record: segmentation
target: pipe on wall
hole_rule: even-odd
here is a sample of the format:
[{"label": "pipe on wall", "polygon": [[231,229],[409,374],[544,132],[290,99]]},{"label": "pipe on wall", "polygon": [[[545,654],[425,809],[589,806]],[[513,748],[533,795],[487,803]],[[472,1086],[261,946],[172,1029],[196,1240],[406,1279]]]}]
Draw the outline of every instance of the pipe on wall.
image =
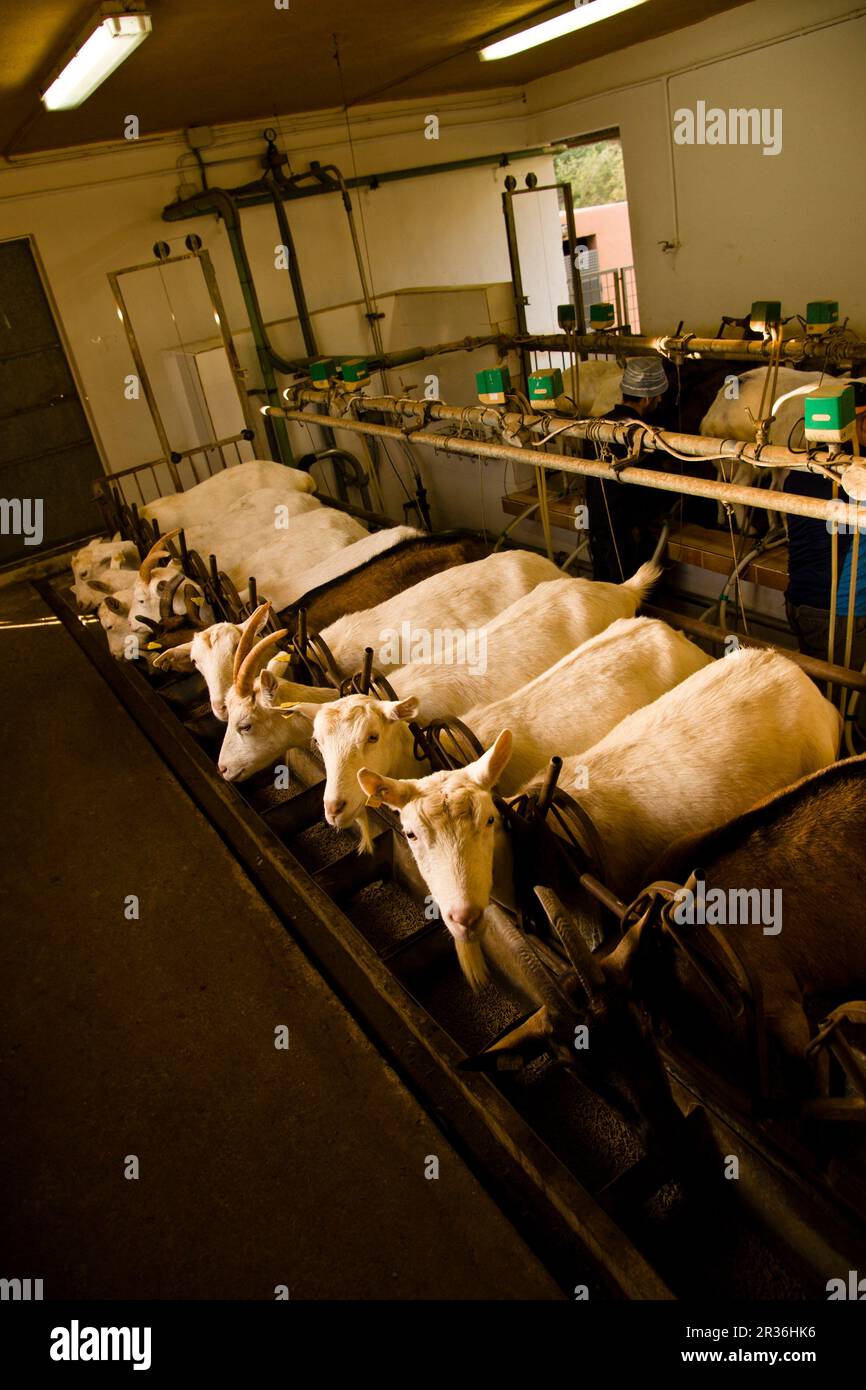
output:
[{"label": "pipe on wall", "polygon": [[[365,187],[374,190],[382,184],[473,168],[509,167],[512,162],[548,156],[563,152],[566,147],[558,144],[547,144],[528,149],[471,157],[427,165],[351,177],[344,180],[344,187],[348,189]],[[215,207],[201,209],[193,206],[199,201],[198,197],[174,201],[163,209],[163,220],[177,221],[215,212]],[[269,201],[269,196],[260,179],[227,191],[236,199],[239,207],[255,206]],[[286,197],[297,198],[319,196],[338,190],[321,183],[304,186],[293,183]]]}]

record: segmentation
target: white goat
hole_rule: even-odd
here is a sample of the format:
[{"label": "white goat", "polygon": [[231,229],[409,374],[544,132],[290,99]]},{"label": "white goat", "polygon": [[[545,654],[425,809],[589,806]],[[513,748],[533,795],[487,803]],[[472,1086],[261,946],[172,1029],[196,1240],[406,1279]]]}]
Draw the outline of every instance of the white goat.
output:
[{"label": "white goat", "polygon": [[483,628],[485,661],[476,664],[446,665],[416,660],[389,675],[389,681],[398,695],[416,697],[421,720],[458,716],[477,703],[488,703],[511,693],[617,619],[633,617],[660,576],[661,567],[648,562],[622,584],[563,577],[542,582],[493,617]]},{"label": "white goat", "polygon": [[154,669],[184,672],[198,670],[206,683],[213,713],[222,722],[227,722],[226,696],[233,684],[240,665],[252,647],[269,613],[270,604],[265,602],[242,624],[221,622],[195,633],[191,640],[162,652],[153,662]]},{"label": "white goat", "polygon": [[[205,679],[213,712],[223,723],[227,718],[225,698],[234,681],[235,656],[244,625],[220,622],[195,634],[192,640],[164,652],[153,663],[157,669],[185,672],[197,669]],[[310,588],[358,567],[374,556],[420,533],[409,527],[398,527],[369,535],[338,552],[314,568],[299,585],[299,597]],[[267,664],[279,676],[285,659],[277,656]],[[262,613],[271,605],[266,603]]]},{"label": "white goat", "polygon": [[71,561],[73,580],[71,588],[80,609],[87,611],[94,610],[108,593],[115,593],[131,586],[139,561],[136,545],[117,536],[110,541],[100,540],[91,542],[73,555]]},{"label": "white goat", "polygon": [[219,756],[219,772],[229,782],[239,782],[268,767],[285,755],[288,749],[309,746],[310,726],[307,719],[286,714],[284,707],[303,697],[307,700],[323,702],[336,699],[338,692],[331,688],[309,687],[278,679],[271,671],[261,668],[269,650],[287,634],[284,629],[260,640],[237,662],[234,683],[226,695],[227,726]]},{"label": "white goat", "polygon": [[285,492],[313,493],[316,489],[315,481],[309,474],[269,460],[253,460],[220,471],[187,490],[159,498],[142,508],[143,515],[157,522],[162,531],[205,523],[230,507],[236,500],[265,488],[275,488]]},{"label": "white goat", "polygon": [[441,650],[465,650],[483,624],[542,582],[561,576],[553,562],[529,551],[517,550],[495,553],[482,560],[460,565],[429,577],[374,607],[341,617],[320,633],[333,653],[337,666],[348,674],[361,668],[365,646],[373,647],[375,668],[384,674],[411,661],[418,646],[433,647],[438,639]]},{"label": "white goat", "polygon": [[159,567],[159,560],[170,556],[164,545],[175,533],[168,533],[157,541],[141,562],[137,574],[132,575],[132,587],[118,595],[111,595],[101,602],[97,611],[100,622],[107,635],[112,655],[120,659],[125,653],[125,639],[131,635],[141,636],[152,631],[145,618],[158,625],[163,620],[167,611],[170,616],[186,616],[196,622],[207,622],[210,610],[204,603],[204,595],[199,585],[185,577],[177,562],[169,560],[168,564]]},{"label": "white goat", "polygon": [[[753,442],[769,367],[759,367],[743,373],[739,376],[737,396],[731,400],[729,384],[720,389],[698,427],[702,435]],[[797,427],[804,417],[803,394],[796,394],[783,401],[769,431],[768,440],[771,444],[787,447],[790,441],[794,448],[802,448],[804,440],[802,429]],[[764,415],[769,417],[775,400],[801,388],[812,389],[820,380],[820,374],[802,372],[791,368],[780,367],[772,397],[764,400]],[[716,463],[717,476],[740,486],[755,486],[759,471],[754,465],[742,460]],[[772,488],[782,487],[785,470],[774,469],[771,475]],[[734,513],[741,530],[747,516],[745,507],[735,506]]]},{"label": "white goat", "polygon": [[[746,811],[753,803],[833,761],[837,754],[841,717],[799,667],[777,652],[744,648],[703,668],[646,707],[631,714],[588,751],[564,761],[558,784],[586,810],[601,837],[607,866],[607,886],[628,902],[634,897],[662,850],[679,838],[708,829]],[[513,891],[510,852],[490,791],[505,775],[514,737],[505,728],[488,751],[466,769],[409,780],[393,780],[365,770],[358,777],[367,794],[399,810],[403,829],[420,870],[456,942],[465,973],[476,985],[486,976],[481,946],[483,915],[492,895],[508,903]]]},{"label": "white goat", "polygon": [[[515,690],[516,671],[510,695],[478,705],[463,714],[463,720],[483,744],[511,721],[519,722],[519,733],[504,792],[513,792],[555,753],[564,756],[591,746],[625,716],[654,699],[712,660],[702,650],[658,619],[621,619],[570,652],[531,681]],[[324,813],[328,823],[343,829],[363,816],[365,798],[357,780],[362,767],[381,775],[410,778],[431,770],[414,758],[414,738],[406,722],[419,717],[418,701],[410,696],[393,702],[353,694],[323,708],[316,704],[297,704],[292,711],[313,720],[313,736],[325,763]],[[362,846],[369,849],[369,839],[362,829]]]},{"label": "white goat", "polygon": [[308,589],[308,575],[331,557],[342,558],[343,551],[367,536],[366,528],[349,514],[323,506],[316,511],[294,518],[287,529],[280,531],[272,528],[268,537],[258,539],[255,550],[246,554],[244,566],[233,581],[240,587],[248,575],[255,575],[260,592],[266,592],[276,610],[282,609]]}]

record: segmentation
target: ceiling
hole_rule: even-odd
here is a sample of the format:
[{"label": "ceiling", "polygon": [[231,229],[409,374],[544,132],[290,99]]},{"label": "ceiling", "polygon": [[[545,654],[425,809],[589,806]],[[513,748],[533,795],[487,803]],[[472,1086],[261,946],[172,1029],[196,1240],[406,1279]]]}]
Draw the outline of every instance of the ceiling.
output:
[{"label": "ceiling", "polygon": [[97,4],[70,0],[3,0],[0,16],[0,149],[16,154],[122,138],[124,116],[138,115],[141,135],[343,106],[344,98],[334,57],[334,32],[338,36],[345,100],[349,105],[521,85],[539,77],[696,22],[742,3],[746,0],[649,0],[638,8],[512,58],[483,64],[476,55],[481,42],[569,8],[565,0],[553,5],[514,0],[390,0],[291,0],[284,10],[265,0],[151,0],[153,32],[143,45],[77,110],[45,114],[38,99],[40,84],[96,10]]}]

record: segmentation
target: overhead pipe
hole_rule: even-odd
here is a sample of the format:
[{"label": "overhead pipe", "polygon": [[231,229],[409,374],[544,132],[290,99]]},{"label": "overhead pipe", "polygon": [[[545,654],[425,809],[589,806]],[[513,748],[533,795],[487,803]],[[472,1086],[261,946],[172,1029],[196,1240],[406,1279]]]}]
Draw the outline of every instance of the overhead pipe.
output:
[{"label": "overhead pipe", "polygon": [[[570,353],[573,344],[577,351],[603,355],[659,355],[674,360],[696,357],[727,360],[769,361],[773,351],[772,339],[753,339],[702,338],[692,334],[656,335],[596,331],[586,334],[539,334],[502,337],[516,350]],[[823,366],[828,360],[836,363],[866,360],[866,342],[834,333],[823,335],[783,339],[781,346],[781,360],[800,363],[814,360]]]},{"label": "overhead pipe", "polygon": [[[343,181],[346,189],[366,187],[373,190],[386,183],[481,167],[507,167],[513,162],[561,153],[567,147],[555,144],[496,154],[476,156],[433,164],[351,177]],[[260,179],[230,190],[240,207],[255,206],[269,201],[269,195]],[[167,221],[180,221],[201,215],[201,210],[194,208],[197,198],[177,200],[163,208],[163,219]],[[293,199],[323,195],[337,190],[322,183],[306,186],[292,182],[286,197]],[[204,211],[216,212],[214,207]]]},{"label": "overhead pipe", "polygon": [[[706,498],[725,504],[768,510],[856,527],[864,522],[860,508],[795,494],[769,492],[765,489],[628,466],[614,468],[603,461],[449,435],[432,434],[423,430],[367,423],[352,416],[325,417],[320,420],[333,428],[383,438],[401,440],[451,454],[508,461],[517,464],[609,480],[674,493]],[[607,421],[578,422],[566,433],[582,438],[593,437],[628,447],[634,443],[638,449],[657,450],[664,448],[648,427]],[[664,432],[664,439],[676,447],[688,444],[704,446],[718,454],[720,446],[734,442]],[[772,454],[777,467],[803,467],[803,458],[778,447],[762,449],[762,457]],[[286,419],[305,421],[308,417],[302,409],[276,408]],[[644,439],[628,438],[628,431],[638,429]],[[460,408],[448,407],[459,418]],[[275,408],[263,407],[263,412],[272,413]],[[466,408],[465,415],[473,414],[473,408]],[[594,436],[590,431],[601,428]]]},{"label": "overhead pipe", "polygon": [[[444,402],[382,396],[361,396],[334,388],[326,398],[329,405],[349,412],[362,410],[416,420],[451,422],[464,429],[471,426],[501,431],[507,419],[512,434],[519,425],[547,437],[570,438],[617,445],[631,452],[656,451],[687,454],[691,460],[750,462],[757,466],[804,470],[813,462],[822,468],[851,461],[851,456],[826,450],[806,456],[781,446],[751,444],[747,442],[662,430],[635,420],[577,419],[540,411],[527,415],[505,407],[478,405],[454,406]],[[287,388],[286,400],[320,405],[324,392],[301,386]],[[770,504],[763,489],[749,488],[749,492],[763,498],[763,510],[783,511],[785,507],[775,504],[785,495],[773,492]],[[517,448],[526,461],[554,457],[549,453]],[[616,474],[624,477],[631,470],[623,469]],[[589,462],[572,458],[572,464]]]}]

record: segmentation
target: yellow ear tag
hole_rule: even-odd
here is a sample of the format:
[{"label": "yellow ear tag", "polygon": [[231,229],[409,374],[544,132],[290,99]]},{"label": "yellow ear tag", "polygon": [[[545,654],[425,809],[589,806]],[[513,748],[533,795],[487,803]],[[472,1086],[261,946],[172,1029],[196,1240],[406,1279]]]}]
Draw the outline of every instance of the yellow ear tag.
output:
[{"label": "yellow ear tag", "polygon": [[277,653],[271,660],[270,665],[271,665],[278,661],[282,664],[288,663],[291,659],[290,655],[287,653]]},{"label": "yellow ear tag", "polygon": [[274,707],[281,710],[294,711],[295,707],[294,703],[290,702],[286,702],[278,704]]},{"label": "yellow ear tag", "polygon": [[203,597],[190,595],[190,600],[194,605],[198,606],[202,606],[204,602]]},{"label": "yellow ear tag", "polygon": [[377,796],[370,795],[367,799],[366,806],[370,808],[375,809],[381,806],[381,801]]},{"label": "yellow ear tag", "polygon": [[162,644],[154,641],[146,644],[146,650],[154,650],[158,651],[162,649]]}]

